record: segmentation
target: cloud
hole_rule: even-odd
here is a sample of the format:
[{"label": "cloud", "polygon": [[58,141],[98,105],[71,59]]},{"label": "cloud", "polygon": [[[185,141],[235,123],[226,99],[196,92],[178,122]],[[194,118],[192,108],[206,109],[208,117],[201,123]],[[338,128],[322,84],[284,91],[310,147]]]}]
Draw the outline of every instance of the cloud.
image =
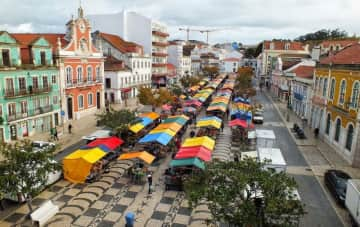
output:
[{"label": "cloud", "polygon": [[[325,28],[337,28],[344,29],[351,34],[356,33],[360,30],[360,24],[355,22],[360,21],[360,15],[358,11],[360,4],[360,0],[278,0],[274,1],[264,0],[185,0],[178,1],[162,0],[100,0],[85,0],[82,4],[86,14],[102,14],[119,12],[124,9],[137,12],[168,24],[171,38],[186,38],[186,33],[177,31],[179,27],[226,28],[232,28],[210,34],[210,42],[237,41],[245,43],[256,43],[265,39],[280,38],[294,38],[303,34]],[[65,24],[76,12],[79,5],[79,1],[69,0],[56,1],[52,0],[45,1],[39,0],[23,0],[20,5],[17,1],[9,0],[2,0],[0,11],[0,28],[11,31],[38,32],[65,32]],[[194,32],[190,34],[190,38],[195,39],[206,40],[205,34]]]}]

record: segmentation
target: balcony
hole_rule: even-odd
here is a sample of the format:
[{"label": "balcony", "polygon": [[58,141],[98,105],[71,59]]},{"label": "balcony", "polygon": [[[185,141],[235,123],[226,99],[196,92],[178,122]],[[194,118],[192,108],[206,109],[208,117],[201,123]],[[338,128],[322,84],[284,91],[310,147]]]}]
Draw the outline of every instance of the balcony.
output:
[{"label": "balcony", "polygon": [[155,30],[153,30],[152,33],[154,35],[162,37],[167,37],[170,35],[167,33]]},{"label": "balcony", "polygon": [[159,52],[154,52],[153,51],[152,56],[159,57],[166,57],[169,55],[167,53]]},{"label": "balcony", "polygon": [[24,113],[19,112],[14,114],[8,115],[7,116],[7,121],[10,122],[23,119],[34,116],[41,114],[42,114],[48,113],[54,110],[53,105],[47,105],[49,106],[45,106],[33,109],[28,110],[26,111],[28,112]]},{"label": "balcony", "polygon": [[87,80],[85,79],[80,81],[78,80],[66,81],[66,88],[80,87],[91,86],[98,84],[103,83],[103,79],[102,77],[98,77],[92,80]]},{"label": "balcony", "polygon": [[161,42],[153,41],[152,44],[153,46],[162,47],[167,47],[169,44],[166,42]]},{"label": "balcony", "polygon": [[165,63],[152,63],[152,67],[165,67],[168,65]]},{"label": "balcony", "polygon": [[27,89],[4,89],[4,97],[8,99],[13,98],[15,98],[30,95],[35,95],[39,94],[46,93],[50,92],[52,88],[49,86],[44,87],[40,88],[35,88],[29,85]]}]

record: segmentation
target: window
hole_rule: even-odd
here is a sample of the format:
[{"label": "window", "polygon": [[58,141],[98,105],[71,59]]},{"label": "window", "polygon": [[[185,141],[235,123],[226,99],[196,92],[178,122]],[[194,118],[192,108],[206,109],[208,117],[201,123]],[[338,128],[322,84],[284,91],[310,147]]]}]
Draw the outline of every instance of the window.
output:
[{"label": "window", "polygon": [[315,92],[317,92],[318,91],[318,87],[319,79],[320,78],[316,77],[315,82]]},{"label": "window", "polygon": [[80,65],[77,69],[77,80],[78,82],[82,82],[83,74],[83,70],[81,66]]},{"label": "window", "polygon": [[359,87],[360,85],[358,81],[356,81],[353,86],[351,101],[351,106],[352,108],[356,108],[358,107],[359,95]]},{"label": "window", "polygon": [[[271,42],[270,45],[270,49],[273,50],[275,46],[274,43]],[[270,56],[269,55],[269,57],[270,57]]]},{"label": "window", "polygon": [[0,116],[4,115],[3,114],[2,104],[1,106],[0,104]]},{"label": "window", "polygon": [[26,83],[25,78],[18,78],[19,86],[19,90],[21,91],[26,90]]},{"label": "window", "polygon": [[34,108],[36,109],[40,108],[40,99],[38,98],[34,98],[33,101]]},{"label": "window", "polygon": [[56,75],[52,75],[52,84],[56,84]]},{"label": "window", "polygon": [[66,83],[68,84],[72,84],[72,68],[71,67],[67,67],[66,70]]},{"label": "window", "polygon": [[320,78],[319,82],[318,86],[319,84],[319,89],[318,89],[321,94],[322,91],[321,90],[323,87],[323,78]]},{"label": "window", "polygon": [[88,95],[88,106],[92,106],[93,104],[93,95],[94,94],[90,93]]},{"label": "window", "polygon": [[53,96],[53,104],[56,105],[58,104],[58,96]]},{"label": "window", "polygon": [[334,139],[336,142],[339,142],[340,135],[341,125],[341,120],[339,119],[337,119],[336,122],[335,134]]},{"label": "window", "polygon": [[345,80],[342,80],[340,86],[339,102],[341,104],[343,104],[345,99],[345,96],[346,84]]},{"label": "window", "polygon": [[135,68],[136,67],[135,62],[134,60],[133,64],[133,68]]},{"label": "window", "polygon": [[84,108],[84,104],[83,95],[79,95],[78,98],[78,107],[79,109],[83,109]]},{"label": "window", "polygon": [[138,60],[137,63],[137,68],[139,68],[139,64],[140,65]]},{"label": "window", "polygon": [[327,78],[324,79],[323,90],[323,97],[326,97],[327,96],[327,92],[328,80]]},{"label": "window", "polygon": [[6,81],[6,90],[11,91],[15,90],[14,89],[13,79],[9,78],[7,78]]},{"label": "window", "polygon": [[100,68],[98,65],[96,68],[96,80],[99,80],[100,78]]},{"label": "window", "polygon": [[50,97],[48,96],[47,95],[44,99],[44,106],[46,107],[50,105]]},{"label": "window", "polygon": [[21,113],[23,114],[27,113],[27,102],[25,101],[21,101]]},{"label": "window", "polygon": [[286,43],[285,46],[285,50],[289,50],[290,48],[290,43]]},{"label": "window", "polygon": [[87,81],[92,81],[92,68],[93,67],[89,66],[87,68]]},{"label": "window", "polygon": [[111,79],[110,78],[106,78],[105,81],[105,88],[110,89],[111,87]]},{"label": "window", "polygon": [[141,62],[141,68],[143,68],[143,62]]},{"label": "window", "polygon": [[49,86],[48,81],[48,77],[47,76],[43,76],[43,86],[44,88],[48,88]]},{"label": "window", "polygon": [[16,113],[16,104],[14,103],[9,103],[8,106],[8,115],[15,115]]},{"label": "window", "polygon": [[33,88],[37,89],[38,87],[39,89],[38,77],[33,77],[32,80],[32,84]]},{"label": "window", "polygon": [[124,79],[122,77],[120,81],[121,81],[121,86],[123,86],[123,83]]},{"label": "window", "polygon": [[3,49],[2,52],[2,62],[3,66],[7,66],[10,67],[10,55],[9,50],[7,50]]},{"label": "window", "polygon": [[334,98],[335,86],[335,82],[336,84],[334,77],[331,81],[330,91],[329,98],[332,99]]},{"label": "window", "polygon": [[345,148],[350,151],[351,151],[353,137],[354,133],[354,129],[352,124],[350,124],[348,128],[347,133]]},{"label": "window", "polygon": [[331,119],[330,114],[327,115],[326,128],[325,132],[328,136],[330,131]]},{"label": "window", "polygon": [[41,61],[41,65],[46,65],[46,55],[45,51],[41,51],[40,54]]}]

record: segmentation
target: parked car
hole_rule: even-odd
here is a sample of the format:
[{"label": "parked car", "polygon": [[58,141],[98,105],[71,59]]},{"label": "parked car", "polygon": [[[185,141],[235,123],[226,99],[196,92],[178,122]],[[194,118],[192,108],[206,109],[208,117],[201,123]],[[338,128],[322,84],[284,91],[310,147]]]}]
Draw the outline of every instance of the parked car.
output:
[{"label": "parked car", "polygon": [[351,218],[352,224],[352,226],[360,226],[360,202],[359,204],[360,198],[360,179],[349,179],[347,182],[347,189],[346,193],[345,206],[349,212]]},{"label": "parked car", "polygon": [[325,172],[324,179],[326,187],[327,187],[336,200],[338,204],[344,207],[346,194],[347,182],[347,181],[352,178],[346,173],[340,170],[330,169]]},{"label": "parked car", "polygon": [[54,143],[42,141],[33,141],[32,143],[32,147],[36,150],[44,149],[45,148],[49,146],[50,146],[54,147],[55,145]]},{"label": "parked car", "polygon": [[253,116],[253,123],[255,123],[262,124],[264,119],[263,116],[264,115],[260,112],[255,112]]}]

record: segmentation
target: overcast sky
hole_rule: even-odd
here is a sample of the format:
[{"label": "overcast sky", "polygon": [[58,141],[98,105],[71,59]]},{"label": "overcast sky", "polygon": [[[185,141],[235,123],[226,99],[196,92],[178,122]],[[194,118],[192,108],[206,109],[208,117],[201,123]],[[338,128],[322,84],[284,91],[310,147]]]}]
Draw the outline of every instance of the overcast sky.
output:
[{"label": "overcast sky", "polygon": [[[210,43],[239,41],[245,44],[255,44],[265,39],[280,38],[287,38],[292,39],[298,36],[324,28],[338,28],[343,29],[350,33],[359,35],[360,27],[360,0],[82,0],[82,5],[85,10],[85,14],[98,14],[115,13],[123,10],[134,11],[168,24],[170,39],[186,39],[186,33],[177,31],[179,27],[219,29],[225,29],[210,34],[209,39]],[[64,32],[66,22],[70,19],[72,14],[76,15],[80,0],[63,0],[59,1],[49,0],[1,0],[0,15],[0,30],[6,30],[12,32]],[[206,40],[206,36],[197,32],[191,32],[190,39]]]}]

